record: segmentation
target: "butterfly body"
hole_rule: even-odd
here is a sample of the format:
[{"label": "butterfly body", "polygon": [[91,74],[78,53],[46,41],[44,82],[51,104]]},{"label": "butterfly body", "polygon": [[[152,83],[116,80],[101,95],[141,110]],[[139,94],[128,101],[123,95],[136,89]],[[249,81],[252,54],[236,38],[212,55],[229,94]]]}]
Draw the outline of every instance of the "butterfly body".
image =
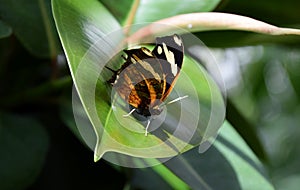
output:
[{"label": "butterfly body", "polygon": [[114,74],[109,81],[120,97],[128,103],[131,111],[134,110],[133,115],[140,120],[146,120],[153,115],[158,115],[163,111],[161,106],[172,90],[182,65],[183,59],[183,46],[180,36],[176,35],[156,38],[156,45],[152,51],[144,47],[137,49],[123,50],[127,55],[125,62]]}]

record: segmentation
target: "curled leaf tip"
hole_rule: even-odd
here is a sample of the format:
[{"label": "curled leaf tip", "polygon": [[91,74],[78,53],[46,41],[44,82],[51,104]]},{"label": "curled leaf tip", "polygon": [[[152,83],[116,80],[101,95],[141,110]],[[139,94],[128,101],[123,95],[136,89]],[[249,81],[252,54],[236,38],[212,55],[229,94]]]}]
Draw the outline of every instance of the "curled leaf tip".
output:
[{"label": "curled leaf tip", "polygon": [[101,158],[102,157],[95,154],[94,157],[94,162],[96,162],[100,160]]}]

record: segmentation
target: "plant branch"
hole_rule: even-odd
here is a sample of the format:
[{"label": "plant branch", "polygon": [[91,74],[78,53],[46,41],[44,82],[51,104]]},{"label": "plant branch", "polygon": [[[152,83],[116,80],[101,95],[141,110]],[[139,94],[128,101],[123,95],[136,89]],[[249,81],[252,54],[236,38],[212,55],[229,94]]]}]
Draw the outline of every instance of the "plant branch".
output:
[{"label": "plant branch", "polygon": [[126,20],[125,23],[125,28],[126,26],[124,33],[125,31],[125,35],[128,36],[130,32],[130,24],[131,26],[133,22],[138,8],[140,3],[140,0],[135,0],[132,5]]},{"label": "plant branch", "polygon": [[212,31],[219,30],[236,30],[247,31],[265,34],[270,35],[300,35],[300,29],[285,28],[281,28],[258,20],[253,19],[249,17],[232,14],[212,12],[204,12],[202,13],[196,13],[184,14],[171,17],[157,21],[142,28],[136,32],[126,40],[130,43],[134,43],[144,41],[153,41],[157,35],[168,35],[176,33],[181,34],[181,33],[190,32]]}]

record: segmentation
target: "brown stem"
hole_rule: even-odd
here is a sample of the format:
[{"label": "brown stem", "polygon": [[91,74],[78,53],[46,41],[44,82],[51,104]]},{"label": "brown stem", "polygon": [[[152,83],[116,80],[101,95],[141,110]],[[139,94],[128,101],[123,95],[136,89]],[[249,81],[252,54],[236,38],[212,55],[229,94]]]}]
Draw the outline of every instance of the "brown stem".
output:
[{"label": "brown stem", "polygon": [[129,36],[130,30],[131,29],[130,24],[131,26],[133,22],[138,8],[140,3],[140,0],[135,0],[132,5],[125,23],[125,28],[124,32],[126,36]]}]

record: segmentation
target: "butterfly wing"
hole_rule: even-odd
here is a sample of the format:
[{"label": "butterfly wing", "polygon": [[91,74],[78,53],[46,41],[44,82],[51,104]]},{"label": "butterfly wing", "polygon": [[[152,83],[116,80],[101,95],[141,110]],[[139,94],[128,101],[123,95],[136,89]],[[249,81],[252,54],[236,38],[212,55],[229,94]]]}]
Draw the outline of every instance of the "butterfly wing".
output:
[{"label": "butterfly wing", "polygon": [[137,113],[146,117],[154,114],[158,115],[160,112],[159,106],[168,96],[172,90],[181,69],[183,61],[183,44],[181,38],[175,34],[176,35],[156,38],[156,45],[152,52],[144,47],[137,49],[123,50],[127,55],[126,61],[119,70],[115,71],[115,73],[109,81],[111,82],[115,89],[122,99],[129,103],[132,110],[134,107]]},{"label": "butterfly wing", "polygon": [[156,38],[156,45],[152,52],[159,61],[166,77],[166,83],[165,87],[164,92],[161,98],[161,101],[164,101],[168,96],[171,92],[175,84],[176,80],[179,75],[179,73],[183,63],[184,49],[182,39],[177,35],[175,34],[171,36],[160,37]]},{"label": "butterfly wing", "polygon": [[146,48],[138,48],[140,49],[123,50],[127,55],[126,61],[113,77],[111,77],[115,79],[113,85],[115,89],[118,93],[122,99],[126,101],[142,115],[147,116],[151,115],[149,111],[149,106],[154,105],[158,98],[160,100],[162,96],[162,92],[164,88],[165,76],[162,69],[161,65],[155,56]]}]

